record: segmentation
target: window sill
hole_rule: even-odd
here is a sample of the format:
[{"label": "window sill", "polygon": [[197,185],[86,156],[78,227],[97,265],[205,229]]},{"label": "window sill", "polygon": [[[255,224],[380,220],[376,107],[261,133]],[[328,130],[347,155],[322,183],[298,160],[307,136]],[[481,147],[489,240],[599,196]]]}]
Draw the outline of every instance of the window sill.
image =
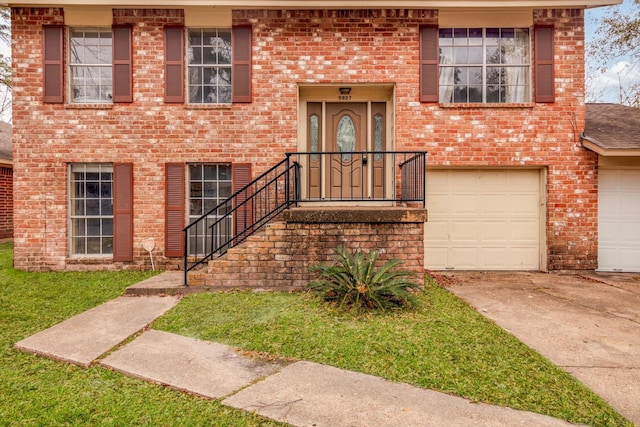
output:
[{"label": "window sill", "polygon": [[505,109],[518,109],[533,108],[535,105],[535,103],[441,103],[438,105],[442,108],[461,109],[496,109],[500,108]]},{"label": "window sill", "polygon": [[104,265],[113,263],[113,255],[102,255],[104,256],[96,255],[95,256],[89,255],[72,255],[66,259],[66,263],[70,265]]},{"label": "window sill", "polygon": [[113,104],[104,104],[100,103],[96,104],[83,104],[67,103],[65,105],[65,109],[74,110],[109,110],[113,108]]}]

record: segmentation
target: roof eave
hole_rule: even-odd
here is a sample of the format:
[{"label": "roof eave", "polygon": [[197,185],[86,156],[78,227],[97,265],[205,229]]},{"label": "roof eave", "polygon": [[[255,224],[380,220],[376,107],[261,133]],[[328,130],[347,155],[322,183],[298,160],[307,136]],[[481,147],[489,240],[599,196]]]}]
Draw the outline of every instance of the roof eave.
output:
[{"label": "roof eave", "polygon": [[640,148],[605,148],[601,146],[596,142],[588,138],[583,136],[582,139],[582,146],[602,156],[609,157],[623,157],[640,156]]}]

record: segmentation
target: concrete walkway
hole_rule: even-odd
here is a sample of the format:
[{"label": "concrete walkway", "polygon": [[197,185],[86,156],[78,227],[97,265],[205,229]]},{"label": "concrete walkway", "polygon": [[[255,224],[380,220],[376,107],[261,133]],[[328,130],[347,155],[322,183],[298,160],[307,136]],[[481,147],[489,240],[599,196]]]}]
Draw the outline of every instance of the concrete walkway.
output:
[{"label": "concrete walkway", "polygon": [[439,276],[440,280],[447,288],[523,342],[572,375],[604,399],[621,414],[640,427],[640,275],[592,273],[588,275],[532,273],[470,273],[449,273]]},{"label": "concrete walkway", "polygon": [[[252,412],[296,426],[452,426],[568,426],[572,424],[546,416],[487,404],[472,402],[466,399],[408,385],[390,382],[376,377],[309,362],[286,363],[262,360],[225,345],[197,340],[155,330],[147,330],[146,326],[177,303],[179,298],[170,296],[129,296],[115,299],[17,343],[16,348],[84,366],[95,363],[128,375],[222,401],[225,405]],[[106,354],[128,338],[141,332],[136,338],[101,359],[101,355]],[[167,276],[158,279],[166,284]]]}]

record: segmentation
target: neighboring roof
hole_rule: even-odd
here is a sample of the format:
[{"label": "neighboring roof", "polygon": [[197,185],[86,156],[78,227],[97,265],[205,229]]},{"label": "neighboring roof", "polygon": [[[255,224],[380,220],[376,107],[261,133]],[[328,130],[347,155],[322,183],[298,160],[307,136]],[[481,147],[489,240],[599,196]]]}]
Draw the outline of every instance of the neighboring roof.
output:
[{"label": "neighboring roof", "polygon": [[0,165],[12,165],[12,127],[10,124],[0,121]]},{"label": "neighboring roof", "polygon": [[640,108],[629,107],[617,104],[586,104],[586,118],[585,129],[582,135],[583,146],[604,156],[640,156]]},{"label": "neighboring roof", "polygon": [[244,8],[314,8],[365,8],[388,7],[396,8],[400,7],[421,8],[479,8],[492,7],[496,8],[515,7],[532,7],[537,8],[554,7],[583,7],[587,8],[620,4],[623,0],[430,0],[316,0],[312,1],[306,0],[157,0],[57,0],[23,0],[7,1],[0,0],[0,5],[9,6],[99,6],[146,7],[161,7],[210,6]]}]

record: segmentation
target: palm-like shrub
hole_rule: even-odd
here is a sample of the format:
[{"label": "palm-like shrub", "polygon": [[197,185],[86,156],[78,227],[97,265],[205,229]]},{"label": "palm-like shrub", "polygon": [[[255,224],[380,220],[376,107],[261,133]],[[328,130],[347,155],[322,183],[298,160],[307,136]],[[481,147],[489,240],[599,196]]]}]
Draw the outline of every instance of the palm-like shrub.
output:
[{"label": "palm-like shrub", "polygon": [[357,250],[353,255],[346,248],[340,247],[335,250],[335,264],[313,264],[309,270],[318,274],[320,278],[307,284],[307,289],[320,295],[327,301],[335,303],[338,307],[348,309],[379,309],[383,310],[411,306],[415,301],[413,293],[421,287],[412,280],[414,273],[407,270],[401,270],[395,269],[403,262],[392,258],[377,269],[376,265],[379,254],[376,250],[366,254]]}]

